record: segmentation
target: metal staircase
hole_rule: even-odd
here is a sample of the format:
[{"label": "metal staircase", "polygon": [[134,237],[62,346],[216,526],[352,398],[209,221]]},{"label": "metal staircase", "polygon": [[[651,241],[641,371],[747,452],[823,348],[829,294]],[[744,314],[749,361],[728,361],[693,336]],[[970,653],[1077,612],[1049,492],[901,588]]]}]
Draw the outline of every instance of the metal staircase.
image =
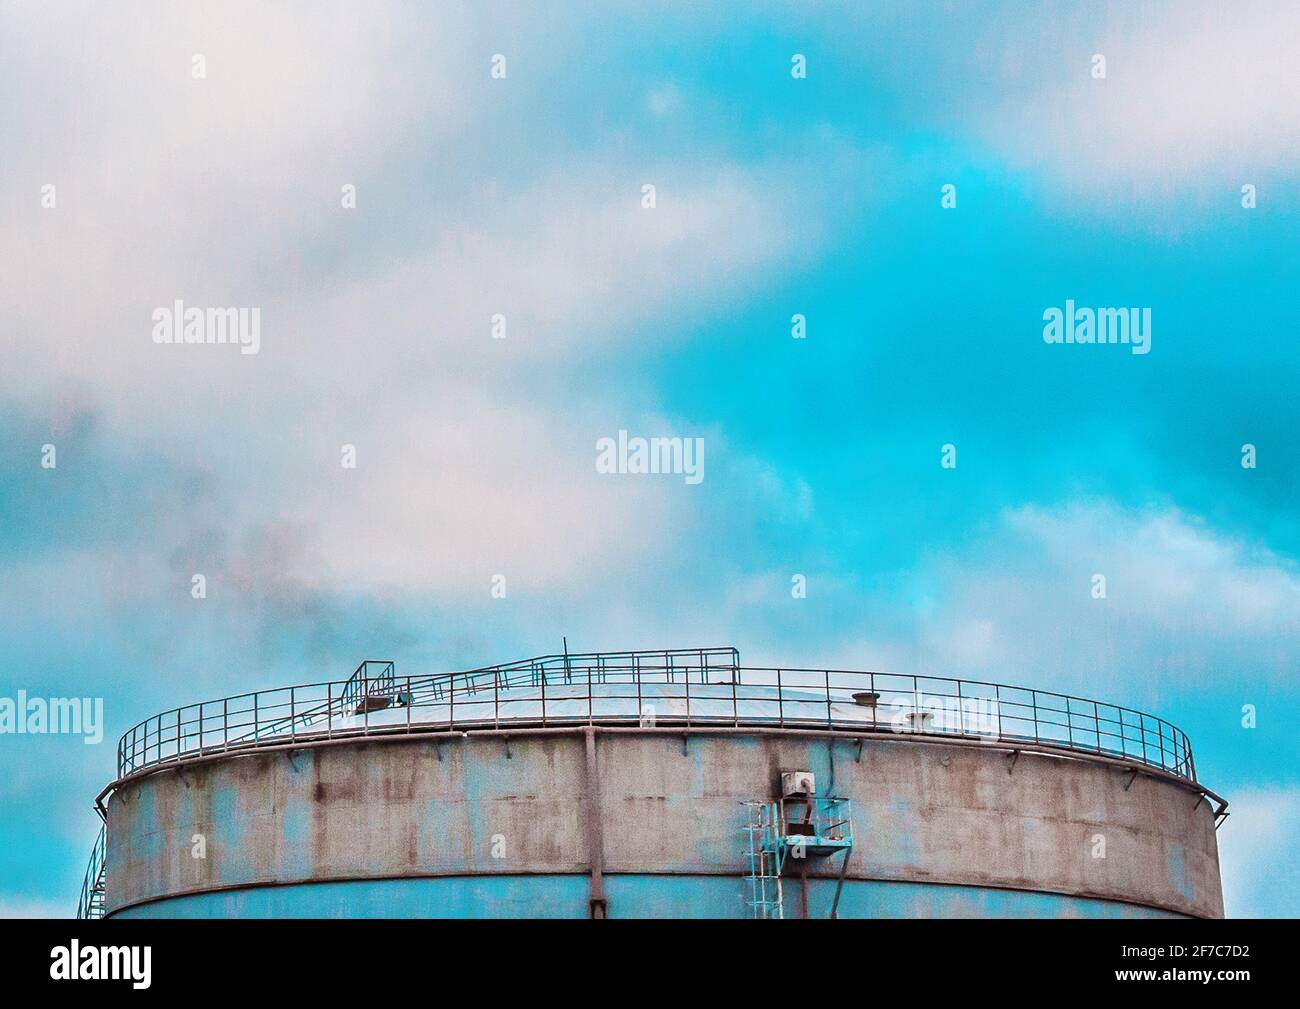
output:
[{"label": "metal staircase", "polygon": [[101,919],[104,914],[104,896],[106,881],[105,858],[105,827],[101,826],[97,839],[93,847],[81,890],[76,917],[78,919]]}]

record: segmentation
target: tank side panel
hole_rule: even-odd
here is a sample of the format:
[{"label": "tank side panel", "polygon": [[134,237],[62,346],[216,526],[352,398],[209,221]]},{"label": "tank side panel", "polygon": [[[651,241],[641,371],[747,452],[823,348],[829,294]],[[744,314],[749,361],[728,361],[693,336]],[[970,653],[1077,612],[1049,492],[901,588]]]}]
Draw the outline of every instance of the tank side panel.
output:
[{"label": "tank side panel", "polygon": [[[585,876],[500,876],[307,883],[195,894],[136,905],[113,915],[120,918],[581,918],[587,915],[587,880]],[[943,885],[849,880],[845,883],[838,909],[840,918],[1133,918],[1178,917],[1170,912],[1130,904],[1041,893]],[[634,874],[606,877],[610,918],[742,918],[751,914],[745,903],[746,888],[739,879],[720,876],[673,876]],[[809,917],[828,917],[835,886],[831,879],[810,880]],[[802,916],[798,882],[786,885],[787,917]]]},{"label": "tank side panel", "polygon": [[[744,800],[769,798],[781,771],[807,767],[817,775],[818,792],[852,799],[856,838],[848,878],[950,884],[979,889],[1025,891],[1145,905],[1202,916],[1222,916],[1214,820],[1208,804],[1184,787],[1089,761],[1022,753],[1015,761],[996,748],[887,739],[857,740],[743,732],[723,736],[654,732],[601,733],[598,744],[605,871],[616,876],[725,875],[733,888],[745,870]],[[295,882],[406,877],[582,876],[588,868],[585,752],[581,734],[366,741],[291,751],[261,752],[159,772],[114,792],[109,803],[108,910],[172,894]],[[813,875],[839,870],[814,864]]]}]

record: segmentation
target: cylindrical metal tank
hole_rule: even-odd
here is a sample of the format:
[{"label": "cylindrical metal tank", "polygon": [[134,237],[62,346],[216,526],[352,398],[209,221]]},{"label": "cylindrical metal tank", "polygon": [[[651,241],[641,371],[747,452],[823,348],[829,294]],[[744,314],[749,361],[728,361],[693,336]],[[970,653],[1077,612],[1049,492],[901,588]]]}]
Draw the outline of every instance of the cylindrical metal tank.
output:
[{"label": "cylindrical metal tank", "polygon": [[[1129,734],[1124,713],[1112,746],[1103,707],[1030,691],[1003,705],[999,732],[949,731],[921,712],[921,686],[885,720],[891,686],[873,678],[870,691],[829,672],[819,690],[810,671],[785,672],[785,683],[731,664],[727,681],[710,658],[668,675],[622,657],[564,656],[564,663],[514,685],[493,666],[494,716],[485,716],[483,688],[449,680],[436,704],[415,678],[389,677],[330,691],[326,713],[271,715],[251,732],[230,730],[230,699],[199,709],[200,725],[222,704],[225,729],[191,746],[185,711],[175,713],[174,746],[165,745],[169,713],[145,734],[160,741],[156,758],[129,759],[108,796],[103,911],[115,917],[513,917],[748,917],[773,910],[757,906],[751,823],[755,804],[775,798],[784,771],[811,771],[818,794],[843,800],[851,847],[830,857],[786,861],[774,885],[785,917],[965,917],[1222,916],[1215,825],[1225,803],[1194,780],[1190,750],[1167,722]],[[515,715],[501,717],[501,694],[514,690]],[[545,713],[526,702],[549,689]],[[646,695],[657,695],[655,716],[645,719]],[[690,690],[694,709],[672,701]],[[1140,738],[1145,758],[1126,752]]]}]

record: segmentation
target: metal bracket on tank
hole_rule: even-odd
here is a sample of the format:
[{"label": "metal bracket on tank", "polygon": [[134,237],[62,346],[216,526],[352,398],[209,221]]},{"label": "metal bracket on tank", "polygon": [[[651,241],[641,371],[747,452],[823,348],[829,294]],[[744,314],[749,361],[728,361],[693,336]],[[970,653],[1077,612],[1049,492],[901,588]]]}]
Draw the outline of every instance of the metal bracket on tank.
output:
[{"label": "metal bracket on tank", "polygon": [[857,738],[857,752],[855,762],[860,764],[864,742],[864,738]]},{"label": "metal bracket on tank", "polygon": [[503,737],[505,754],[506,759],[512,759],[512,752],[510,746],[510,740],[509,736]]},{"label": "metal bracket on tank", "polygon": [[689,756],[688,746],[689,740],[690,739],[689,734],[683,733],[682,738],[682,756]]},{"label": "metal bracket on tank", "polygon": [[1008,763],[1007,772],[1010,777],[1018,760],[1021,751],[1017,749],[1012,749],[1007,755],[1009,759]]},{"label": "metal bracket on tank", "polygon": [[1127,781],[1123,787],[1126,792],[1128,791],[1136,778],[1139,772],[1136,768],[1129,772],[1129,776]]},{"label": "metal bracket on tank", "polygon": [[293,769],[294,773],[300,773],[300,770],[296,762],[295,758],[298,752],[297,750],[290,748],[285,751],[286,758]]},{"label": "metal bracket on tank", "polygon": [[[1216,832],[1230,814],[1225,801],[1218,809],[1213,810],[1214,824]],[[1192,811],[1198,810],[1201,804],[1210,800],[1210,796],[1203,792],[1198,796],[1198,800]]]}]

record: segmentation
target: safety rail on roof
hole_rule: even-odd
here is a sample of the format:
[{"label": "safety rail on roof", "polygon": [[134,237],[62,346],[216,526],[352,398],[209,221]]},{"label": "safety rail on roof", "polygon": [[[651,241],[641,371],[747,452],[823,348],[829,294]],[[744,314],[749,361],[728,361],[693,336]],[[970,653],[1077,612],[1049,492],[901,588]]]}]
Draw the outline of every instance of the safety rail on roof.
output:
[{"label": "safety rail on roof", "polygon": [[118,746],[118,778],[197,757],[266,745],[360,735],[582,724],[692,726],[760,726],[949,736],[1028,744],[1108,757],[1197,781],[1190,743],[1182,731],[1161,718],[1129,708],[1053,692],[978,681],[866,671],[741,666],[734,647],[669,650],[555,654],[456,672],[400,676],[391,661],[366,660],[349,679],[265,690],[179,707],[142,721],[123,735]]}]

